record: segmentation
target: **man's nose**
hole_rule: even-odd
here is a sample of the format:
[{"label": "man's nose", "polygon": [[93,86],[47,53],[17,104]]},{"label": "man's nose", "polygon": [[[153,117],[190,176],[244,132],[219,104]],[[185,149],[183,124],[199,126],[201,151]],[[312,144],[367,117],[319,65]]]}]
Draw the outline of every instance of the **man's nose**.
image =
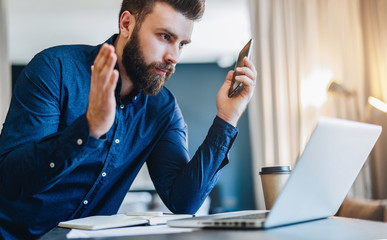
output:
[{"label": "man's nose", "polygon": [[179,61],[180,56],[181,52],[179,46],[171,45],[167,50],[165,57],[165,61],[170,64],[177,64]]}]

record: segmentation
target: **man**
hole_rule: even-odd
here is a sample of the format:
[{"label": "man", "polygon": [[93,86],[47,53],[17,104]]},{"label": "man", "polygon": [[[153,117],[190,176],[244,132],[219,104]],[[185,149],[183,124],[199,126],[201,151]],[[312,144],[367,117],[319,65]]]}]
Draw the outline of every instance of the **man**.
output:
[{"label": "man", "polygon": [[236,71],[243,74],[236,79],[244,83],[244,87],[240,94],[232,98],[227,97],[233,71],[229,72],[217,96],[217,114],[205,140],[190,161],[186,143],[186,128],[181,112],[171,92],[162,86],[173,72],[183,48],[190,40],[194,22],[202,16],[204,9],[204,0],[158,0],[154,1],[124,0],[120,14],[119,26],[120,32],[98,46],[60,46],[45,50],[34,57],[18,79],[9,111],[0,138],[0,232],[2,237],[8,239],[28,239],[38,237],[57,225],[61,221],[93,215],[115,214],[141,166],[146,162],[153,182],[158,193],[168,208],[174,213],[194,213],[200,206],[215,184],[224,165],[228,163],[227,154],[237,134],[236,125],[254,91],[256,72],[250,59],[244,59],[246,66]]}]

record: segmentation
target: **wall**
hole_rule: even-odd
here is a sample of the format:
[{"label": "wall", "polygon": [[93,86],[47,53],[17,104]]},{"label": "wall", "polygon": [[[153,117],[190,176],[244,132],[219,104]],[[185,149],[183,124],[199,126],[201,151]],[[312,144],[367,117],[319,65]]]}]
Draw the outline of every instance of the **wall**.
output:
[{"label": "wall", "polygon": [[7,16],[7,12],[5,11],[6,5],[4,0],[0,0],[0,87],[1,85],[0,92],[0,130],[1,132],[3,122],[4,122],[11,96],[11,78],[8,46],[8,36],[7,32],[8,28],[7,22],[8,22]]}]

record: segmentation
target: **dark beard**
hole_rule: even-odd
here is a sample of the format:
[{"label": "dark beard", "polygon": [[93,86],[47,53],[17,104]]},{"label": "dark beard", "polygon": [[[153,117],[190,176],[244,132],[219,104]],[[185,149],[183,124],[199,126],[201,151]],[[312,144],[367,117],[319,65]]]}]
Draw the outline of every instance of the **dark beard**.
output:
[{"label": "dark beard", "polygon": [[[134,89],[139,92],[146,95],[154,95],[158,93],[163,87],[168,78],[174,73],[175,69],[174,65],[165,63],[152,62],[151,64],[147,65],[145,62],[143,54],[140,47],[139,41],[138,30],[135,29],[133,33],[129,42],[125,46],[123,50],[122,59],[122,63],[124,67],[134,86]],[[160,75],[155,72],[155,68],[166,70],[168,72],[164,75]]]}]

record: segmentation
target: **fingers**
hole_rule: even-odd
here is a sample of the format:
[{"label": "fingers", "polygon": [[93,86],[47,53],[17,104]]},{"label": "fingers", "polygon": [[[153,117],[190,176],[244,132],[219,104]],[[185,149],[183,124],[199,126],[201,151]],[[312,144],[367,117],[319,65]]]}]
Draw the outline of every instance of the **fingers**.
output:
[{"label": "fingers", "polygon": [[94,62],[94,64],[98,69],[102,69],[102,67],[106,65],[106,63],[111,55],[111,54],[115,52],[115,50],[113,46],[106,43],[104,43],[101,48]]},{"label": "fingers", "polygon": [[116,56],[114,47],[110,45],[105,43],[101,48],[94,62],[94,66],[93,73],[97,74],[98,78],[102,78],[104,80],[104,84],[103,85],[107,84],[107,82],[110,78],[111,75],[113,71],[117,60],[117,56]]},{"label": "fingers", "polygon": [[236,69],[239,74],[245,75],[250,78],[253,79],[255,79],[257,73],[256,72],[255,66],[253,65],[252,61],[248,59],[245,56],[244,61],[245,67],[240,67]]},{"label": "fingers", "polygon": [[106,58],[108,54],[109,50],[109,47],[107,43],[104,43],[101,48],[95,60],[94,61],[94,65],[97,69],[101,69],[105,64]]},{"label": "fingers", "polygon": [[227,75],[225,80],[226,82],[230,82],[230,85],[233,77],[234,71],[230,70]]},{"label": "fingers", "polygon": [[108,82],[106,86],[106,88],[107,92],[114,96],[115,90],[119,76],[119,74],[118,70],[114,69]]},{"label": "fingers", "polygon": [[253,85],[253,86],[255,85],[256,77],[257,73],[255,68],[251,60],[246,57],[243,59],[245,66],[246,67],[240,67],[235,70],[242,75],[240,75],[236,77],[236,80],[245,83],[243,84]]}]

